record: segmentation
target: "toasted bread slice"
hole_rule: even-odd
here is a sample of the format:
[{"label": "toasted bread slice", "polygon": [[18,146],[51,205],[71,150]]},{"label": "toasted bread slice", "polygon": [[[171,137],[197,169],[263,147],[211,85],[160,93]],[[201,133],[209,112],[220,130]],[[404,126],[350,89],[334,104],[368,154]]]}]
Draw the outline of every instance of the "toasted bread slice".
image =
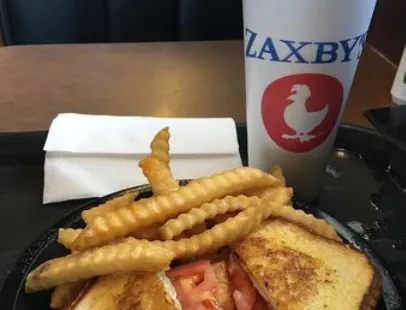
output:
[{"label": "toasted bread slice", "polygon": [[164,273],[154,273],[138,274],[133,272],[127,273],[115,274],[101,277],[94,282],[90,287],[81,293],[67,310],[151,310],[155,309],[172,310],[179,310],[182,308],[176,298],[176,293],[170,282],[166,277]]},{"label": "toasted bread slice", "polygon": [[130,275],[129,273],[120,273],[112,275],[103,276],[95,280],[83,290],[72,304],[68,308],[68,310],[89,310],[98,309],[102,310],[113,309],[120,309],[117,305],[120,295],[122,294],[129,279]]},{"label": "toasted bread slice", "polygon": [[127,282],[124,293],[120,297],[118,310],[152,310],[156,309],[171,310],[181,310],[182,308],[179,302],[176,298],[176,292],[170,281],[163,272],[161,273],[151,273],[140,276],[136,274],[132,274],[129,281]]},{"label": "toasted bread slice", "polygon": [[297,225],[283,220],[276,219],[266,223],[259,229],[234,246],[234,251],[261,294],[274,309],[283,310],[317,310],[338,309],[342,310],[375,309],[380,290],[380,282],[375,270],[368,259],[364,254],[348,245],[317,235]]}]

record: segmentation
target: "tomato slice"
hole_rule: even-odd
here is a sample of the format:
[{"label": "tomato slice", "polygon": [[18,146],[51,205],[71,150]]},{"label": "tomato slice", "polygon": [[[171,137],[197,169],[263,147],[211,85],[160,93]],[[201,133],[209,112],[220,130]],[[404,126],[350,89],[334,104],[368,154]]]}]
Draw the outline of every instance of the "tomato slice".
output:
[{"label": "tomato slice", "polygon": [[269,308],[268,304],[265,301],[262,296],[257,293],[256,303],[255,304],[253,308],[253,310],[268,310]]},{"label": "tomato slice", "polygon": [[216,309],[216,302],[214,297],[214,293],[218,284],[214,271],[210,263],[207,259],[206,261],[200,261],[188,264],[172,269],[167,272],[167,275],[171,281],[175,288],[180,302],[184,310],[212,310]]},{"label": "tomato slice", "polygon": [[235,257],[231,256],[229,262],[228,270],[230,275],[231,283],[233,290],[233,298],[235,303],[238,310],[252,310],[255,304],[257,296],[257,292],[250,279]]}]

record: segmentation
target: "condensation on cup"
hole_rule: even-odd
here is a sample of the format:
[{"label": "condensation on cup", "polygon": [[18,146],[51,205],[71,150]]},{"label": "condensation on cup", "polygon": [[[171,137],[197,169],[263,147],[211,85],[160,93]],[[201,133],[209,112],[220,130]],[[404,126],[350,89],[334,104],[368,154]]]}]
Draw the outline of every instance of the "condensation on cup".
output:
[{"label": "condensation on cup", "polygon": [[327,1],[305,0],[243,0],[244,16],[245,60],[249,165],[268,171],[276,163],[283,168],[288,184],[295,187],[296,194],[301,198],[311,200],[318,196],[326,165],[329,158],[340,121],[364,44],[376,2],[376,0],[331,0]]}]

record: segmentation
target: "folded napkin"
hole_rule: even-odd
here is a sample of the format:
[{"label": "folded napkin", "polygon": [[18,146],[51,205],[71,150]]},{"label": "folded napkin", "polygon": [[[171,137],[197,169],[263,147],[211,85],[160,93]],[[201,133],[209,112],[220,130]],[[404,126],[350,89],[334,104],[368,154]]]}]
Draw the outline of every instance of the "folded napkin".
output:
[{"label": "folded napkin", "polygon": [[174,177],[178,179],[189,179],[209,175],[223,170],[241,166],[235,123],[231,118],[166,118],[110,116],[72,114],[59,114],[52,122],[44,148],[46,152],[44,168],[44,183],[43,202],[48,203],[80,198],[99,197],[126,188],[147,183],[147,181],[138,165],[141,158],[150,153],[150,143],[157,132],[164,127],[168,126],[171,134],[170,143],[171,166]]}]

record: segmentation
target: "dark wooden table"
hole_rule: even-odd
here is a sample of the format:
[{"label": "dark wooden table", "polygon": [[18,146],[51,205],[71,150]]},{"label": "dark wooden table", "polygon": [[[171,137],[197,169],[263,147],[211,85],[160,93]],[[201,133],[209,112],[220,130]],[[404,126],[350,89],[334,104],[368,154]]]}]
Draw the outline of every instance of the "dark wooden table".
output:
[{"label": "dark wooden table", "polygon": [[[42,208],[43,174],[43,158],[42,147],[47,133],[27,133],[1,134],[5,132],[47,130],[52,119],[60,112],[72,112],[106,114],[172,116],[182,117],[229,116],[240,122],[245,121],[245,102],[243,48],[241,42],[219,42],[151,43],[96,45],[21,46],[0,48],[0,133],[3,139],[0,148],[3,160],[0,165],[0,255],[0,280],[26,247],[38,237],[44,230],[82,202],[70,201]],[[406,273],[403,246],[404,232],[403,218],[403,212],[391,212],[404,206],[402,198],[390,180],[385,183],[379,178],[386,173],[367,155],[368,163],[356,155],[343,158],[337,157],[333,164],[337,171],[346,171],[340,179],[330,176],[326,192],[320,201],[324,210],[344,223],[356,220],[366,227],[378,222],[384,214],[392,214],[381,226],[386,227],[375,244],[370,236],[375,250],[397,270],[395,274],[403,282],[403,291],[406,287]],[[344,122],[367,126],[369,122],[361,115],[365,109],[389,105],[389,92],[396,70],[375,52],[367,47],[363,55],[344,117]],[[356,150],[374,144],[374,151],[385,156],[391,153],[391,147],[376,145],[373,134],[363,138],[363,130],[342,134],[340,149],[348,148],[348,136],[353,137]],[[380,209],[370,203],[378,190],[381,198]]]},{"label": "dark wooden table", "polygon": [[[240,41],[220,41],[216,42],[192,42],[68,45],[17,46],[0,48],[0,132],[46,130],[57,113],[74,112],[85,113],[175,117],[231,117],[240,122],[245,120],[245,104],[243,46]],[[368,126],[369,124],[362,114],[365,109],[389,105],[389,92],[396,70],[376,53],[367,47],[364,52],[343,121]]]}]

